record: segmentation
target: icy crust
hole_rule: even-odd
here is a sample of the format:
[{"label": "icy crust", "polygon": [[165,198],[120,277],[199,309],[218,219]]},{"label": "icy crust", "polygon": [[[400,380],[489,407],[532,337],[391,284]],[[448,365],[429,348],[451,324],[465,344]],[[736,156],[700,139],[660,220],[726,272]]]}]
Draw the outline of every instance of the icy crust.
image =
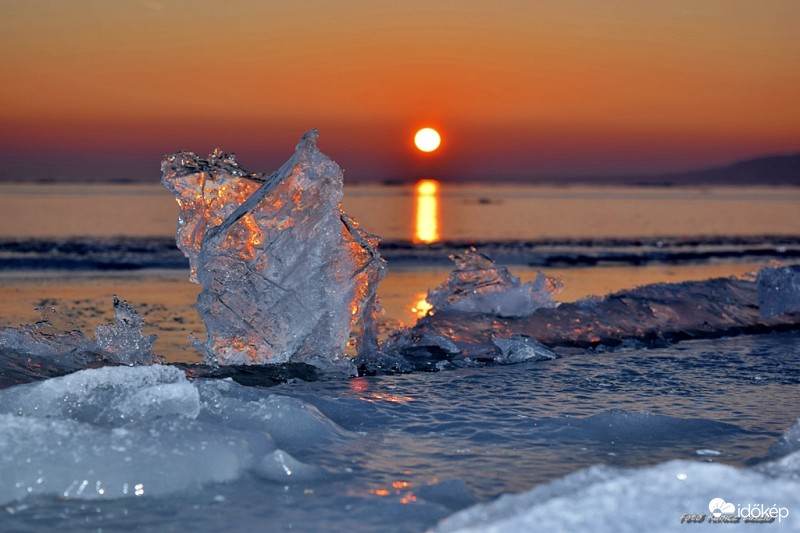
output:
[{"label": "icy crust", "polygon": [[115,319],[112,323],[101,325],[96,328],[94,338],[90,339],[68,320],[51,308],[40,308],[41,319],[33,325],[25,325],[18,328],[0,327],[0,351],[6,355],[5,360],[23,357],[42,363],[60,365],[67,369],[85,367],[94,362],[107,362],[131,365],[160,363],[163,359],[151,351],[157,336],[144,336],[142,332],[144,320],[130,304],[114,295],[113,300]]},{"label": "icy crust", "polygon": [[[741,469],[725,465],[685,461],[672,461],[651,467],[636,469],[619,469],[601,466],[592,467],[522,494],[504,496],[493,502],[472,507],[446,518],[434,529],[436,533],[531,531],[569,532],[580,531],[613,532],[674,531],[697,524],[681,522],[688,515],[703,515],[703,522],[710,522],[709,502],[718,497],[734,505],[732,517],[739,517],[738,525],[727,523],[718,526],[727,529],[741,527],[752,529],[754,525],[745,522],[747,512],[738,509],[776,509],[782,516],[780,525],[795,530],[800,522],[800,484],[795,480],[776,478],[752,469]],[[792,454],[792,461],[800,460],[800,455]],[[772,527],[779,527],[777,517]]]},{"label": "icy crust", "polygon": [[[800,462],[800,421],[786,432],[770,454],[777,459],[758,464],[750,468],[738,468],[721,464],[677,460],[638,469],[595,466],[574,473],[524,493],[503,496],[492,502],[479,504],[454,514],[441,521],[435,529],[435,533],[501,532],[510,531],[597,531],[601,532],[676,531],[687,524],[712,523],[711,501],[720,497],[727,502],[724,527],[754,527],[754,523],[771,523],[797,531],[800,520]],[[614,410],[578,422],[593,432],[606,426],[622,433],[615,436],[618,441],[627,439],[624,435],[630,428],[639,438],[655,431],[663,436],[693,433],[707,420],[687,421],[642,413]],[[776,516],[763,517],[763,509]],[[685,522],[692,514],[694,522]],[[688,425],[697,421],[697,428]]]},{"label": "icy crust", "polygon": [[343,177],[338,165],[317,150],[315,129],[303,136],[293,156],[277,171],[269,176],[248,173],[240,167],[232,155],[214,151],[206,161],[187,151],[167,156],[162,164],[162,184],[176,196],[180,210],[176,242],[190,260],[192,279],[203,286],[196,306],[206,326],[207,338],[202,348],[209,363],[246,364],[308,362],[329,370],[353,371],[345,352],[358,323],[367,321],[356,349],[375,346],[369,321],[376,308],[375,292],[386,268],[376,249],[378,239],[362,231],[339,207],[343,194]]},{"label": "icy crust", "polygon": [[[751,279],[719,278],[695,282],[656,284],[621,291],[602,298],[593,297],[556,306],[530,303],[536,309],[527,316],[503,316],[489,312],[493,306],[447,306],[448,298],[455,299],[456,303],[473,296],[460,296],[482,290],[470,278],[461,283],[451,282],[459,276],[454,274],[449,281],[431,293],[433,301],[443,301],[443,304],[421,319],[413,327],[397,332],[382,347],[384,353],[393,355],[385,361],[367,361],[364,368],[380,372],[390,367],[397,370],[440,370],[452,365],[469,366],[477,363],[499,363],[555,357],[552,351],[570,353],[573,348],[612,347],[630,342],[647,345],[696,338],[710,338],[744,333],[765,333],[776,329],[796,328],[800,325],[797,315],[787,311],[800,304],[800,299],[791,293],[800,267],[789,267],[776,273],[764,268],[758,282]],[[492,286],[492,298],[503,300],[507,293],[497,287],[508,287],[516,302],[518,285],[512,279]],[[768,298],[779,298],[781,313],[761,311],[760,304],[772,306]],[[552,284],[541,282],[534,301],[545,300]],[[771,292],[779,296],[767,297],[768,302],[764,304],[763,287],[770,279]],[[492,271],[484,255],[475,258],[483,271]],[[509,350],[524,341],[530,348]],[[530,354],[530,357],[515,354]]]},{"label": "icy crust", "polygon": [[294,457],[353,437],[309,405],[293,398],[271,395],[265,397],[229,381],[217,380],[190,382],[178,368],[157,365],[146,367],[111,367],[92,369],[34,384],[21,385],[0,391],[0,504],[38,495],[83,499],[102,499],[161,495],[195,489],[208,483],[232,481],[248,472],[281,484],[327,478],[335,474]]}]

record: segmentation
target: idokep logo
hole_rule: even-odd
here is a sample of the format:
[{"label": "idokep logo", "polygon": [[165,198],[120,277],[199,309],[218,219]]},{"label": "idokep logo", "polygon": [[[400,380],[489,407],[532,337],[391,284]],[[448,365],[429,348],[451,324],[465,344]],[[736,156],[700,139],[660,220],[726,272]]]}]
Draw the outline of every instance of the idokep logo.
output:
[{"label": "idokep logo", "polygon": [[737,505],[737,514],[744,522],[767,523],[773,523],[776,519],[778,523],[789,516],[789,509],[785,507],[780,507],[775,504],[771,506],[766,506],[763,504],[750,504],[746,505]]},{"label": "idokep logo", "polygon": [[736,510],[736,506],[732,503],[728,502],[721,498],[713,498],[708,505],[709,512],[715,517],[719,517],[723,515],[731,515],[735,514]]},{"label": "idokep logo", "polygon": [[705,523],[724,524],[755,523],[768,524],[776,522],[780,523],[789,516],[790,512],[788,508],[779,506],[777,504],[767,505],[761,503],[735,504],[718,497],[710,500],[708,504],[709,514],[683,513],[680,518],[681,524],[694,524]]},{"label": "idokep logo", "polygon": [[729,522],[738,523],[741,521],[748,523],[771,523],[777,521],[779,523],[789,516],[789,509],[785,507],[780,507],[776,504],[769,506],[762,504],[757,504],[735,505],[731,502],[727,502],[722,498],[714,498],[709,501],[708,508],[712,516],[709,518],[709,522]]}]

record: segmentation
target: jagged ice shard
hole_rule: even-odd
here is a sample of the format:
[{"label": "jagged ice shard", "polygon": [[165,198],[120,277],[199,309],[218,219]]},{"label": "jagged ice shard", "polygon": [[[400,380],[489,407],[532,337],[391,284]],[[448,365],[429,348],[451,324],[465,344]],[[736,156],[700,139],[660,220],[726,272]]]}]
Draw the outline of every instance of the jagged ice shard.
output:
[{"label": "jagged ice shard", "polygon": [[[360,352],[375,346],[373,314],[377,305],[375,291],[386,270],[377,250],[378,239],[358,228],[356,223],[342,211],[343,175],[337,164],[318,150],[316,129],[304,134],[293,156],[272,175],[252,174],[244,170],[231,155],[216,150],[205,160],[188,151],[166,156],[162,163],[162,184],[175,194],[180,208],[176,241],[191,263],[191,279],[203,286],[195,306],[206,325],[207,339],[201,348],[209,362],[223,364],[249,364],[307,362],[328,369],[350,369],[351,362],[345,355],[346,346],[355,342]],[[360,328],[358,340],[351,336]]]}]

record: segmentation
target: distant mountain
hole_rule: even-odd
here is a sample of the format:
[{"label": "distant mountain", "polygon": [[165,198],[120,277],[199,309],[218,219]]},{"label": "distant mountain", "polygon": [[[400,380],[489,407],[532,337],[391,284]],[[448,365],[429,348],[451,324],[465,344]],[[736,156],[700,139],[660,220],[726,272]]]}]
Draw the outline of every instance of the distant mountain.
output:
[{"label": "distant mountain", "polygon": [[794,154],[768,156],[745,160],[728,165],[687,172],[619,177],[596,180],[592,181],[612,181],[616,183],[635,185],[774,185],[800,185],[800,153]]}]

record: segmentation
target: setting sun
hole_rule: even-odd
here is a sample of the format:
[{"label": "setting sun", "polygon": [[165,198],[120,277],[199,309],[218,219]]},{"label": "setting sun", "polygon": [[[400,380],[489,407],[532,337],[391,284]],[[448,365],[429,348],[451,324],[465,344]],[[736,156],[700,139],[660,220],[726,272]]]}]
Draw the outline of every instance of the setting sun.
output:
[{"label": "setting sun", "polygon": [[415,134],[414,141],[417,148],[423,152],[433,152],[440,146],[441,140],[440,134],[433,128],[426,127],[421,129]]}]

